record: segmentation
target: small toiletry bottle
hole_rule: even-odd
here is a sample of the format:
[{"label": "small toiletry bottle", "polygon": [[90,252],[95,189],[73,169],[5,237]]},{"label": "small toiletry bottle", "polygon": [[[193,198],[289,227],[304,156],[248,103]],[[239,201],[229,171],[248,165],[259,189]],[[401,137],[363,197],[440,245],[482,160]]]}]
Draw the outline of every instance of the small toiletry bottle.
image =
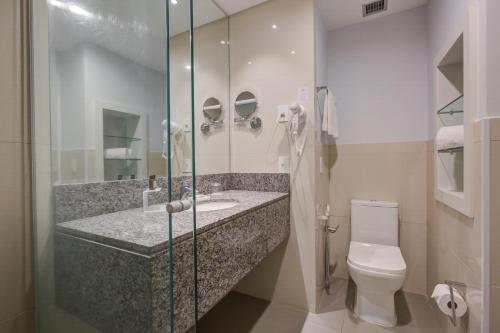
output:
[{"label": "small toiletry bottle", "polygon": [[156,177],[155,175],[151,175],[149,178],[149,190],[151,190],[151,191],[156,189]]}]

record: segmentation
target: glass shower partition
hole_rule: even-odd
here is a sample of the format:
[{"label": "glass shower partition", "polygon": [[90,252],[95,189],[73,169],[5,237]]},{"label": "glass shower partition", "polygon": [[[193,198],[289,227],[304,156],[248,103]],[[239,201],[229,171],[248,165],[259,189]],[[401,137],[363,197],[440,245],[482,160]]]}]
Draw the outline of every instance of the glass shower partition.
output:
[{"label": "glass shower partition", "polygon": [[167,214],[165,202],[191,199],[196,192],[194,158],[192,11],[191,1],[81,0],[31,0],[32,22],[32,118],[34,173],[33,178],[36,298],[37,302],[37,331],[42,333],[157,332],[184,332],[196,323],[196,270],[193,250],[196,246],[193,236],[196,209],[190,209],[178,214]]},{"label": "glass shower partition", "polygon": [[194,105],[193,16],[193,1],[168,1],[168,18],[167,23],[168,31],[167,60],[167,107],[166,122],[168,134],[168,157],[167,161],[168,197],[167,209],[168,213],[168,279],[169,309],[169,331],[182,333],[190,329],[196,333],[197,299],[196,202],[195,136]]},{"label": "glass shower partition", "polygon": [[228,19],[222,10],[211,0],[161,0],[147,1],[125,0],[31,0],[32,20],[32,120],[34,171],[33,180],[36,296],[37,300],[37,331],[43,333],[185,332],[197,330],[197,321],[211,307],[201,301],[209,283],[199,290],[197,201],[212,187],[220,189],[220,184],[213,184],[213,174],[229,174],[229,86]]},{"label": "glass shower partition", "polygon": [[[167,113],[169,129],[169,155],[168,179],[170,183],[169,190],[169,203],[180,212],[169,214],[169,246],[171,256],[169,263],[171,302],[170,320],[173,324],[170,328],[172,332],[198,332],[198,321],[213,305],[213,299],[207,300],[210,283],[206,283],[206,271],[200,271],[199,264],[207,258],[198,256],[203,254],[199,238],[204,226],[203,213],[197,203],[203,204],[211,200],[210,192],[212,188],[221,188],[222,184],[218,183],[221,176],[230,172],[229,157],[230,133],[229,112],[229,24],[227,16],[214,1],[210,0],[169,1],[168,90],[168,104]],[[204,262],[204,267],[210,267],[209,263]]]}]

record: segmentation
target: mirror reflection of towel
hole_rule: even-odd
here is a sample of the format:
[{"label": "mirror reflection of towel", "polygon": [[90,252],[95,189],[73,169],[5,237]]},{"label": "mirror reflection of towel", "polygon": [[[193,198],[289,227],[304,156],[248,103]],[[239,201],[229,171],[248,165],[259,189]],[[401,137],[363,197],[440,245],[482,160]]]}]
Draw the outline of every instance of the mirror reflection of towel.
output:
[{"label": "mirror reflection of towel", "polygon": [[322,125],[322,130],[325,134],[334,139],[338,139],[339,137],[338,121],[335,98],[328,88],[326,96],[324,100],[323,114]]},{"label": "mirror reflection of towel", "polygon": [[104,158],[107,159],[125,159],[134,158],[132,149],[126,148],[110,148],[104,150]]}]

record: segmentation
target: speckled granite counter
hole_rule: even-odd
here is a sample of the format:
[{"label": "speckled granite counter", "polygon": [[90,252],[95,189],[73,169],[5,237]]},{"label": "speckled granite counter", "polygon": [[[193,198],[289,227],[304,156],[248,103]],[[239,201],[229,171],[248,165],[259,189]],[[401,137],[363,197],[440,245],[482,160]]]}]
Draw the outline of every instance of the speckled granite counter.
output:
[{"label": "speckled granite counter", "polygon": [[[61,223],[56,225],[56,231],[86,239],[99,242],[140,253],[150,255],[166,249],[169,235],[168,220],[167,213],[145,213],[139,208]],[[214,198],[223,200],[228,199],[234,200],[239,203],[232,208],[216,211],[197,213],[197,227],[198,233],[203,232],[264,206],[289,196],[285,193],[245,191],[226,191]],[[191,210],[173,215],[173,225],[172,236],[174,244],[191,237],[193,226],[193,215]]]},{"label": "speckled granite counter", "polygon": [[[56,300],[60,306],[105,332],[168,332],[168,327],[168,232],[167,213],[145,213],[139,208],[56,224]],[[198,303],[200,316],[207,312],[289,235],[289,193],[241,191],[225,191],[220,198],[236,200],[240,203],[233,208],[210,212],[197,212],[198,287],[199,291]],[[192,212],[174,214],[173,229],[173,286],[175,325],[175,332],[185,332],[194,322],[192,234]]]}]

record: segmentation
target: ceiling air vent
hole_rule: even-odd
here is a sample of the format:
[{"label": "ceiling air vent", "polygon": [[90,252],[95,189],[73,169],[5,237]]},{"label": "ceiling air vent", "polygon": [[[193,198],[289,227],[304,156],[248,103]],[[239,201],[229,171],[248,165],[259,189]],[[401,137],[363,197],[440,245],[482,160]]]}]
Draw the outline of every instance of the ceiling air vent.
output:
[{"label": "ceiling air vent", "polygon": [[379,13],[384,11],[387,10],[387,1],[389,0],[377,0],[379,1],[374,1],[369,3],[363,4],[363,17],[367,17],[367,16]]}]

